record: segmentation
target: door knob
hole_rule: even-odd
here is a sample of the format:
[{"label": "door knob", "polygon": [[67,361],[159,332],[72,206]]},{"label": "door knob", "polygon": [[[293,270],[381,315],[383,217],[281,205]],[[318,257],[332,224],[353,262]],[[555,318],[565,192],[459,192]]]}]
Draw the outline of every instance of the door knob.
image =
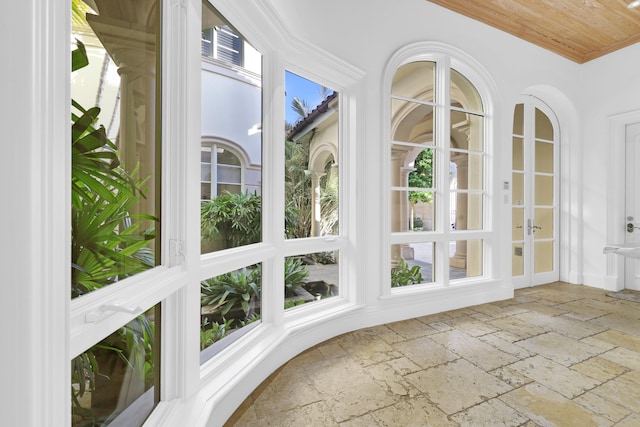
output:
[{"label": "door knob", "polygon": [[631,233],[633,232],[635,227],[634,227],[633,223],[629,222],[627,225],[627,232]]}]

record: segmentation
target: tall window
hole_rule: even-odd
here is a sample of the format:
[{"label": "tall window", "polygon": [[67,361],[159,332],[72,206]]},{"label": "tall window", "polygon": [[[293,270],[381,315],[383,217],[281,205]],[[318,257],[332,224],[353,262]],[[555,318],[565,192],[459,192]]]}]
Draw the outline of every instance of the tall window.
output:
[{"label": "tall window", "polygon": [[476,88],[465,76],[449,65],[449,58],[432,57],[405,63],[396,70],[391,87],[391,141],[390,146],[391,196],[390,200],[391,232],[391,288],[428,283],[446,285],[451,281],[483,276],[484,243],[483,234],[477,232],[484,230],[486,195],[485,183],[486,163],[484,135],[485,121],[483,102]]},{"label": "tall window", "polygon": [[[162,148],[157,117],[161,110],[158,96],[160,64],[160,4],[157,0],[124,1],[126,8],[102,6],[95,10],[88,6],[94,2],[73,1],[71,100],[72,206],[71,267],[72,313],[83,313],[72,318],[72,421],[73,425],[103,425],[115,420],[124,425],[140,425],[159,398],[157,334],[160,304],[149,299],[144,302],[136,290],[138,286],[154,286],[141,280],[137,285],[129,279],[160,264],[160,164]],[[109,301],[101,300],[106,291]]]},{"label": "tall window", "polygon": [[[212,56],[222,61],[201,61],[202,121],[201,172],[201,272],[200,348],[202,364],[252,328],[260,324],[262,310],[263,262],[267,258],[257,259],[249,246],[262,241],[262,94],[260,54],[205,0],[203,4],[202,29],[203,37],[202,41],[203,57]],[[233,65],[243,65],[242,56],[243,52],[253,59],[251,71]],[[206,51],[206,40],[212,41],[213,51]]]}]

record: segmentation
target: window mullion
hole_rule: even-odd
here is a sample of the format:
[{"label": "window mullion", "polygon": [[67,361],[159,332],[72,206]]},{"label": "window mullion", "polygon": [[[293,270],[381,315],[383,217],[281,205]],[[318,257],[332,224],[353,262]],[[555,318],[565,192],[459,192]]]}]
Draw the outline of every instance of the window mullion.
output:
[{"label": "window mullion", "polygon": [[434,262],[436,283],[449,284],[449,228],[450,206],[449,177],[450,142],[451,135],[450,128],[451,121],[450,94],[450,59],[445,56],[438,60],[435,79],[436,89],[436,148],[436,167],[436,202],[436,230],[441,232],[443,238],[440,244],[436,244],[436,256]]}]

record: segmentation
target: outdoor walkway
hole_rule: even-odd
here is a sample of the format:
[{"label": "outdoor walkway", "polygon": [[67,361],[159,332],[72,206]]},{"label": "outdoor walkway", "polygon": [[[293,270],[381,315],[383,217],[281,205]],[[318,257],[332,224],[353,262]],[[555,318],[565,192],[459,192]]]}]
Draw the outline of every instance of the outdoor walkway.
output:
[{"label": "outdoor walkway", "polygon": [[293,359],[272,375],[250,396],[226,425],[231,426],[341,426],[346,427],[407,426],[640,426],[640,303],[607,296],[605,291],[561,283],[516,291],[515,299],[467,308],[347,333],[322,343]]}]

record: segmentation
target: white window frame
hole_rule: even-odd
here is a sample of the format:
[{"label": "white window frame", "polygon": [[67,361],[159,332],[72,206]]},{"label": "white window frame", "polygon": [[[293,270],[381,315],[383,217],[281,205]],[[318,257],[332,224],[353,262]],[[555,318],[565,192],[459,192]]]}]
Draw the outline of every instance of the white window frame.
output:
[{"label": "white window frame", "polygon": [[[440,218],[441,226],[437,231],[429,232],[428,237],[421,233],[391,232],[391,172],[390,143],[383,157],[383,179],[387,188],[382,197],[382,204],[388,208],[384,222],[383,259],[387,261],[380,267],[381,285],[381,298],[401,298],[408,295],[492,282],[497,268],[494,254],[497,238],[494,211],[498,211],[494,176],[496,172],[492,161],[494,146],[493,101],[496,91],[491,78],[481,65],[463,51],[439,42],[418,42],[400,49],[388,62],[385,71],[382,98],[388,101],[383,102],[382,123],[384,139],[391,142],[391,87],[394,75],[401,65],[417,61],[431,61],[436,63],[434,84],[437,88],[434,110],[438,108],[440,112],[435,118],[434,129],[438,129],[434,146],[435,162],[440,161],[440,166],[436,170],[435,182],[448,182],[448,167],[442,167],[451,152],[450,142],[450,111],[467,111],[450,105],[450,70],[455,69],[472,83],[482,99],[484,120],[483,135],[484,173],[483,230],[451,230],[446,224],[449,217],[450,194],[454,194],[447,185],[440,185],[433,194],[438,202],[436,206],[436,218]],[[450,281],[448,268],[437,268],[434,282],[391,289],[391,244],[435,242],[434,258],[442,260],[434,262],[434,268],[444,265],[443,258],[449,260],[448,249],[450,241],[483,240],[483,275]]]},{"label": "white window frame", "polygon": [[[240,155],[237,150],[233,148],[228,144],[215,140],[210,140],[204,139],[201,145],[202,148],[206,147],[210,148],[211,156],[210,168],[211,180],[208,182],[211,187],[211,197],[208,199],[200,199],[204,202],[205,201],[211,200],[218,196],[218,185],[219,183],[239,186],[240,192],[244,192],[246,188],[246,176],[245,176],[247,168],[246,156]],[[240,170],[240,182],[236,183],[228,182],[222,182],[218,181],[218,166],[221,164],[218,162],[217,149],[220,148],[226,150],[232,153],[237,159],[239,160],[240,166],[223,164],[224,166]],[[201,180],[201,183],[206,182]]]}]

